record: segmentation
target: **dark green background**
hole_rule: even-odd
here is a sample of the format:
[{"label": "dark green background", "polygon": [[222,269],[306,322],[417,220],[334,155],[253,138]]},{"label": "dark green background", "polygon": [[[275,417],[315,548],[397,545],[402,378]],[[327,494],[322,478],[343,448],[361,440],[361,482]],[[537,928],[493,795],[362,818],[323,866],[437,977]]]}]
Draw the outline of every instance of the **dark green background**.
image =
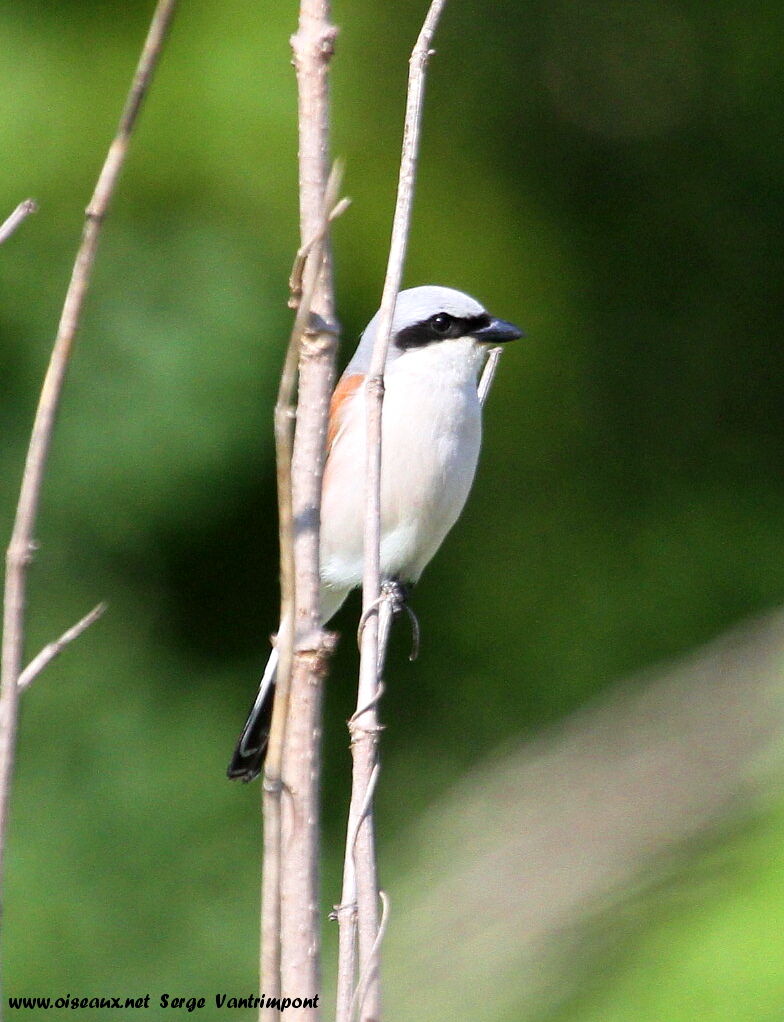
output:
[{"label": "dark green background", "polygon": [[[383,873],[394,891],[394,845],[413,818],[499,744],[561,717],[618,677],[690,650],[745,616],[784,601],[782,259],[784,132],[783,8],[777,3],[619,2],[452,2],[443,19],[431,68],[407,284],[440,283],[467,290],[529,334],[506,351],[489,405],[483,461],[468,508],[415,594],[424,643],[419,663],[407,664],[405,628],[395,638],[385,702],[384,779],[379,798]],[[31,575],[30,654],[103,598],[110,611],[24,698],[8,877],[3,993],[252,991],[256,956],[259,789],[228,784],[223,770],[264,660],[278,599],[271,413],[288,325],[286,282],[297,237],[295,89],[287,38],[296,25],[296,4],[184,0],[109,219],[59,420],[38,529],[41,548]],[[41,209],[0,252],[0,523],[8,536],[31,420],[89,195],[117,119],[151,9],[150,3],[21,0],[0,10],[0,215],[31,194]],[[346,158],[345,190],[354,203],[333,231],[345,359],[379,299],[394,195],[408,55],[424,11],[423,2],[352,0],[334,5],[340,31],[333,73],[334,153]],[[348,770],[344,722],[352,703],[356,601],[337,621],[345,637],[329,687],[324,740],[328,860],[324,905],[336,900]],[[592,991],[597,1019],[614,998],[623,1019],[694,1019],[686,1000],[646,1010],[632,979],[609,976]],[[701,1012],[701,1019],[778,1018],[755,1012],[756,979]]]}]

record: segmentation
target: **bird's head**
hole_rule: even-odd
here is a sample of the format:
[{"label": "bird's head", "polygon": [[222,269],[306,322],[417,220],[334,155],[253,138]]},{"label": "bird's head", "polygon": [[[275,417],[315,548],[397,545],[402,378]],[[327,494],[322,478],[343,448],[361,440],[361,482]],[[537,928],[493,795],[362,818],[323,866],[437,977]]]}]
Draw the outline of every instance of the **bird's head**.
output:
[{"label": "bird's head", "polygon": [[[457,290],[439,286],[425,285],[402,291],[398,294],[387,356],[387,365],[415,351],[469,338],[477,345],[495,345],[523,337],[523,332],[512,323],[494,317],[474,298]],[[375,314],[365,330],[349,367],[352,372],[368,372],[379,323],[379,313]]]}]

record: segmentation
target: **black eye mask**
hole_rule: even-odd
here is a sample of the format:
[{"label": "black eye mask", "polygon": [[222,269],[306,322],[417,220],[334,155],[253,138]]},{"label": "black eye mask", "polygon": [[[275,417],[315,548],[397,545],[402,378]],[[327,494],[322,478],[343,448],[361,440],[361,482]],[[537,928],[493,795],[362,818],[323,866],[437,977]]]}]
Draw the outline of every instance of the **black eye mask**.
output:
[{"label": "black eye mask", "polygon": [[491,317],[485,313],[471,317],[455,317],[443,311],[424,320],[404,328],[396,335],[394,344],[401,350],[424,346],[438,341],[469,336],[491,324]]}]

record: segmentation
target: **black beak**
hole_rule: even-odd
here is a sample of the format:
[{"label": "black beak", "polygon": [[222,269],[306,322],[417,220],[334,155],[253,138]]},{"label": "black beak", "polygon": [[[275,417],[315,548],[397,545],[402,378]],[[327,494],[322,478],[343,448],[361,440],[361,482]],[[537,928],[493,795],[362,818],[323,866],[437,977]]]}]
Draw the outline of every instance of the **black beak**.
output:
[{"label": "black beak", "polygon": [[482,343],[495,344],[505,343],[525,336],[524,332],[510,322],[499,319],[491,318],[489,323],[474,331],[472,335],[476,340]]}]

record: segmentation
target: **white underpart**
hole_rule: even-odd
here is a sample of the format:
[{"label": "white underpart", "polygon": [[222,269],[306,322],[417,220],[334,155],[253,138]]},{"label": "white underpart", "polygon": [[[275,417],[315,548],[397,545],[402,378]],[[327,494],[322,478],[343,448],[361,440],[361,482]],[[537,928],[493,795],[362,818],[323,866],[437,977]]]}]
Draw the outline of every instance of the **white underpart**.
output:
[{"label": "white underpart", "polygon": [[[407,352],[387,365],[382,423],[381,524],[381,576],[416,582],[461,513],[473,481],[481,443],[481,410],[476,390],[478,374],[485,358],[484,349],[470,337],[436,342]],[[330,454],[329,476],[341,479],[341,486],[326,486],[321,521],[321,564],[324,620],[328,619],[362,578],[365,505],[364,479],[366,426],[364,391],[360,389],[351,401]]]}]

